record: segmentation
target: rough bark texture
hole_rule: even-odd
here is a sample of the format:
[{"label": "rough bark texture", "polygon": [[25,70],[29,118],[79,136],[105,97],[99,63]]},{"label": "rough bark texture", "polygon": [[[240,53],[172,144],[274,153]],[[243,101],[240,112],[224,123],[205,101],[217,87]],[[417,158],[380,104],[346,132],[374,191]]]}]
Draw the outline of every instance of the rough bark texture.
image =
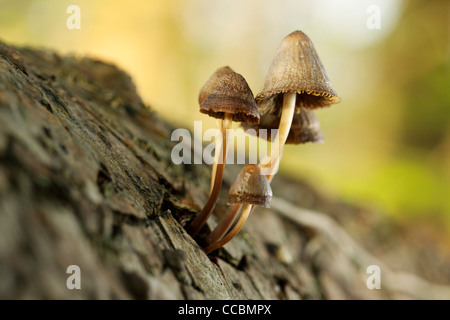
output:
[{"label": "rough bark texture", "polygon": [[[173,165],[170,156],[174,142],[170,142],[171,126],[160,119],[141,101],[130,78],[116,67],[97,60],[58,55],[53,52],[28,48],[16,48],[0,43],[0,298],[66,299],[295,299],[450,298],[449,287],[432,283],[449,283],[449,259],[445,251],[436,247],[428,235],[419,232],[409,237],[408,232],[386,220],[385,216],[353,207],[325,198],[306,185],[277,176],[273,183],[274,197],[272,209],[256,209],[239,236],[224,248],[208,257],[183,229],[206,200],[209,188],[210,167],[203,165]],[[366,267],[372,264],[380,265],[382,273],[382,290],[368,290]],[[66,287],[67,269],[71,264],[81,267],[81,290],[70,290]],[[236,165],[227,169],[224,185],[226,191],[239,169]],[[226,192],[223,190],[211,227],[226,206]],[[423,244],[418,249],[414,241]],[[377,259],[366,250],[376,253]]]}]

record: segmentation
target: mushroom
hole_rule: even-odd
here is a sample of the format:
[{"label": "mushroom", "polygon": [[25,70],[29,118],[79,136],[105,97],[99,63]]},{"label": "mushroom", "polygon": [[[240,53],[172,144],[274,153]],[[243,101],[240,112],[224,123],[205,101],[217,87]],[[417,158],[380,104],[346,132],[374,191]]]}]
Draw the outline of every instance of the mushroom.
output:
[{"label": "mushroom", "polygon": [[[213,89],[215,89],[219,83],[220,79],[223,75],[228,74],[234,72],[229,66],[225,66],[216,70],[214,73],[207,81],[200,90],[199,95],[199,99],[198,97],[200,108],[203,103],[207,100]],[[210,193],[212,192],[218,163],[219,162],[220,152],[222,144],[221,145],[222,140],[219,136],[215,140],[215,150],[216,150],[212,168],[211,177],[210,189]],[[223,119],[217,119],[217,126],[222,134],[223,128],[222,130]]]},{"label": "mushroom", "polygon": [[221,119],[222,145],[219,158],[221,161],[217,166],[212,190],[209,199],[203,208],[189,226],[188,231],[192,236],[196,236],[206,222],[213,210],[219,194],[222,182],[224,166],[225,166],[227,150],[227,129],[231,129],[231,122],[234,121],[250,123],[258,123],[260,117],[258,108],[252,92],[243,76],[235,72],[231,72],[221,76],[218,84],[211,92],[207,100],[202,103],[200,111],[216,118]]},{"label": "mushroom", "polygon": [[[251,207],[257,205],[265,207],[270,207],[270,203],[272,198],[272,192],[269,181],[266,176],[262,175],[261,169],[256,164],[247,164],[241,171],[232,184],[229,191],[229,199],[228,204],[235,205],[240,205],[244,204],[248,205],[249,210],[244,210],[235,223],[234,216],[226,216],[206,238],[206,246],[204,249],[207,254],[223,246],[236,236],[243,226],[251,211]],[[222,237],[226,232],[226,237]]]},{"label": "mushroom", "polygon": [[299,113],[302,107],[312,109],[331,105],[340,101],[340,99],[332,88],[322,63],[309,37],[301,31],[295,31],[284,38],[277,52],[270,68],[262,91],[255,97],[260,109],[261,115],[269,114],[280,115],[279,128],[269,155],[261,161],[260,165],[264,173],[270,177],[277,166],[281,152],[288,136],[294,113]]},{"label": "mushroom", "polygon": [[272,191],[266,177],[262,175],[259,167],[254,164],[247,164],[241,171],[232,184],[229,190],[229,197],[228,204],[232,205],[246,203],[266,207],[270,207],[270,204],[272,196]]}]

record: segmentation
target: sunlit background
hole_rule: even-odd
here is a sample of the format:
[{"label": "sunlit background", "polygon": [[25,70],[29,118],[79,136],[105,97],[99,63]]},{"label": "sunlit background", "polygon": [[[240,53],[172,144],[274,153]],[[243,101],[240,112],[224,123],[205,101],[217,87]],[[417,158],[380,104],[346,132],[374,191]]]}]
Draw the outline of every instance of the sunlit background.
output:
[{"label": "sunlit background", "polygon": [[[317,111],[325,138],[325,144],[287,146],[280,170],[309,182],[324,193],[355,203],[377,208],[400,219],[429,218],[450,227],[450,1],[352,0],[282,0],[203,0],[129,1],[0,0],[0,39],[10,43],[48,47],[60,52],[91,56],[115,63],[133,77],[139,92],[148,105],[169,121],[181,127],[192,128],[195,120],[203,120],[203,130],[212,127],[216,123],[198,112],[198,90],[217,68],[228,65],[244,76],[255,94],[259,92],[274,54],[282,38],[298,28],[312,39],[336,91],[342,98],[342,103]],[[70,30],[66,27],[67,7],[74,4],[81,8],[81,30]],[[380,29],[368,29],[367,22],[372,13],[368,8],[374,5],[380,9]]]}]

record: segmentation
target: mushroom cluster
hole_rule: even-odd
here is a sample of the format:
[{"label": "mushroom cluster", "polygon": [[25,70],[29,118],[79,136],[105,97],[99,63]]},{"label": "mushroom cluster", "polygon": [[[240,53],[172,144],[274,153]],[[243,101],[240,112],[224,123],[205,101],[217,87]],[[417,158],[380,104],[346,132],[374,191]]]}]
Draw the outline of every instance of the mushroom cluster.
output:
[{"label": "mushroom cluster", "polygon": [[[269,154],[256,165],[250,164],[244,167],[234,181],[229,191],[229,208],[224,217],[206,238],[204,249],[207,254],[227,244],[239,232],[255,206],[269,207],[272,195],[270,183],[279,165],[285,144],[301,144],[309,142],[318,143],[323,141],[320,124],[313,110],[337,103],[341,100],[332,87],[321,61],[309,37],[301,31],[295,31],[283,39],[268,72],[262,91],[254,97],[245,79],[227,66],[216,71],[201,89],[199,99],[201,112],[219,119],[218,126],[223,139],[216,139],[216,152],[212,171],[210,196],[206,204],[189,226],[188,231],[192,236],[196,236],[212,213],[221,187],[227,149],[227,129],[231,128],[231,121],[239,121],[244,130],[251,129],[261,138],[259,129],[266,129],[270,133],[264,138],[272,142]],[[277,134],[272,137],[270,129],[278,129]]]}]

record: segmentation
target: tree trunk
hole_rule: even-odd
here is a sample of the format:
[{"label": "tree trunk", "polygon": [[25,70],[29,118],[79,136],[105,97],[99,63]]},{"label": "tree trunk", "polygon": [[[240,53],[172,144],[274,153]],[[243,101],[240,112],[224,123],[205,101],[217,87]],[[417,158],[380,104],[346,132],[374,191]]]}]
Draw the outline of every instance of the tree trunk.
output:
[{"label": "tree trunk", "polygon": [[[207,200],[211,168],[206,165],[174,165],[171,160],[171,150],[175,143],[169,140],[173,128],[142,103],[129,76],[114,66],[97,60],[58,55],[53,52],[28,48],[16,48],[0,43],[0,298],[21,299],[291,299],[376,298],[450,298],[449,289],[442,285],[435,285],[410,274],[396,273],[357,244],[359,233],[349,236],[339,219],[333,217],[333,212],[344,212],[353,218],[361,215],[360,210],[320,197],[308,186],[276,176],[274,183],[274,199],[272,209],[256,209],[243,231],[224,248],[208,256],[183,229]],[[226,191],[239,169],[236,165],[226,169],[224,186],[216,212],[208,226],[215,224],[226,207]],[[368,266],[376,264],[381,268],[381,289],[370,290],[366,285]],[[68,289],[68,267],[74,265],[80,268],[81,289]],[[330,209],[321,213],[300,208],[299,203],[310,207]],[[387,224],[380,218],[369,221],[371,227]],[[444,266],[434,268],[440,272]]]}]

